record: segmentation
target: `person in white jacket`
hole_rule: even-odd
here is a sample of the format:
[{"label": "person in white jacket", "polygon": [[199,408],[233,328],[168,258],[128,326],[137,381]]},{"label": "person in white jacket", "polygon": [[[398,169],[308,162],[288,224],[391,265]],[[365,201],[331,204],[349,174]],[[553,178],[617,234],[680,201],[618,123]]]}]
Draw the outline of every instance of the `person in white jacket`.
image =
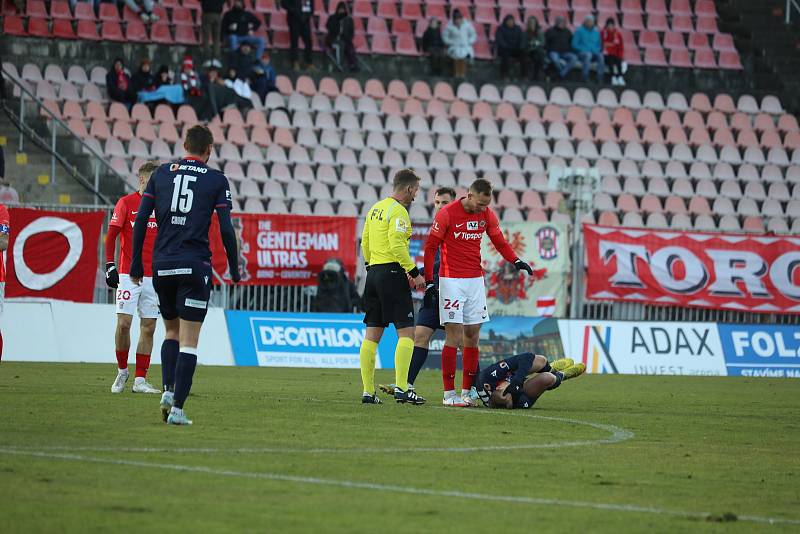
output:
[{"label": "person in white jacket", "polygon": [[460,11],[457,9],[453,11],[452,20],[447,26],[443,35],[443,39],[448,48],[447,49],[448,55],[453,59],[454,67],[454,76],[458,78],[465,78],[468,58],[474,58],[474,53],[473,46],[477,38],[476,31],[470,22],[464,19]]}]

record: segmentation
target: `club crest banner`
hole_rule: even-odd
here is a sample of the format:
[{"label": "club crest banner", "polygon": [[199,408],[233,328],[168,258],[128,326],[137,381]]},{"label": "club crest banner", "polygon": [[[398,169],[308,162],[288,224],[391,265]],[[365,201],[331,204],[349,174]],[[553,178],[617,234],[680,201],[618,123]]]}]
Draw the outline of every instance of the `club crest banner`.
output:
[{"label": "club crest banner", "polygon": [[567,281],[570,268],[568,231],[566,226],[550,223],[518,222],[502,224],[506,238],[519,257],[530,264],[534,271],[534,277],[518,271],[498,253],[488,237],[484,236],[481,249],[487,294],[487,306],[491,315],[502,316],[525,316],[564,317],[567,307]]}]

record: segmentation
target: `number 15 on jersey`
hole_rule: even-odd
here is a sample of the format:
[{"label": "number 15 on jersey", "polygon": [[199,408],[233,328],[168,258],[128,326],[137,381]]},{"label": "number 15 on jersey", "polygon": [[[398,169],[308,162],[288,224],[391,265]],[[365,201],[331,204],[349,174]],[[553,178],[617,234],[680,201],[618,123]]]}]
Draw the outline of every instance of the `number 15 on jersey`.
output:
[{"label": "number 15 on jersey", "polygon": [[[174,177],[173,184],[174,184],[171,205],[171,210],[173,213],[180,212],[185,214],[190,212],[192,207],[194,196],[192,189],[190,188],[190,184],[197,181],[197,177],[188,175],[183,175],[179,174]],[[173,215],[171,219],[171,224],[184,225],[186,221],[186,217]]]}]

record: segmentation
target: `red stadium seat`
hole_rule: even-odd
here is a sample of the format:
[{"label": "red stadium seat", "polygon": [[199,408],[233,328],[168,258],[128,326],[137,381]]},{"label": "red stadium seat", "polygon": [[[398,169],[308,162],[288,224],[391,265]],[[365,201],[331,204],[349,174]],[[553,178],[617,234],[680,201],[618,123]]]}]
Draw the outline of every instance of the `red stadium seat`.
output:
[{"label": "red stadium seat", "polygon": [[4,34],[11,35],[23,36],[27,34],[24,27],[23,20],[21,17],[14,15],[5,15],[3,23],[3,30]]},{"label": "red stadium seat", "polygon": [[662,14],[648,14],[647,23],[647,29],[651,31],[661,32],[666,31],[669,29],[666,16]]},{"label": "red stadium seat", "polygon": [[734,43],[733,38],[730,34],[722,33],[718,33],[713,36],[713,40],[712,47],[715,51],[722,52],[735,52],[736,50]]},{"label": "red stadium seat", "polygon": [[394,19],[399,17],[396,6],[394,0],[379,0],[377,7],[377,16],[389,19]]},{"label": "red stadium seat", "polygon": [[102,22],[100,35],[103,40],[123,42],[126,40],[123,34],[121,26],[118,21],[113,21],[107,20]]},{"label": "red stadium seat", "polygon": [[717,18],[717,12],[713,0],[697,0],[695,4],[695,13],[698,18],[703,17],[710,17]]},{"label": "red stadium seat", "polygon": [[184,7],[175,7],[172,11],[172,23],[176,25],[187,25],[192,26],[196,25],[196,23],[193,16],[192,11]]},{"label": "red stadium seat", "polygon": [[76,39],[76,35],[73,28],[70,20],[60,19],[54,19],[53,21],[52,34],[54,37],[62,39]]},{"label": "red stadium seat", "polygon": [[665,49],[671,50],[680,49],[685,49],[686,45],[684,41],[683,34],[675,32],[667,31],[664,34],[663,44]]},{"label": "red stadium seat", "polygon": [[51,4],[50,16],[54,19],[64,19],[71,20],[73,16],[69,6],[68,2],[61,0],[55,0]]},{"label": "red stadium seat", "polygon": [[173,44],[172,36],[170,32],[168,23],[165,21],[158,21],[151,26],[151,41],[155,43],[168,44]]},{"label": "red stadium seat", "polygon": [[125,32],[127,40],[133,42],[150,42],[144,25],[141,20],[132,20],[127,23]]},{"label": "red stadium seat", "polygon": [[695,50],[694,65],[699,68],[703,68],[716,69],[717,65],[714,55],[713,51],[708,47]]},{"label": "red stadium seat", "polygon": [[43,18],[48,18],[48,14],[45,5],[44,1],[40,0],[28,0],[26,4],[26,14],[28,17]]},{"label": "red stadium seat", "polygon": [[719,67],[722,69],[739,70],[743,69],[738,53],[734,51],[720,52],[719,59]]},{"label": "red stadium seat", "polygon": [[696,31],[704,33],[715,34],[718,32],[718,28],[716,18],[710,17],[698,17],[696,24]]},{"label": "red stadium seat", "polygon": [[421,20],[424,18],[422,12],[420,3],[410,1],[406,1],[402,3],[401,10],[401,17],[406,20]]},{"label": "red stadium seat", "polygon": [[639,47],[646,50],[652,48],[661,48],[661,44],[657,33],[650,31],[641,31],[639,37]]},{"label": "red stadium seat", "polygon": [[102,21],[120,21],[119,12],[116,3],[100,3],[99,8],[99,13],[98,18]]},{"label": "red stadium seat", "polygon": [[80,20],[88,20],[95,21],[95,15],[92,3],[90,2],[76,2],[74,9],[74,15],[75,19]]},{"label": "red stadium seat", "polygon": [[28,35],[32,36],[43,37],[47,37],[51,36],[47,20],[43,18],[37,18],[31,17],[28,21]]},{"label": "red stadium seat", "polygon": [[179,25],[175,27],[175,42],[181,44],[191,45],[195,45],[199,44],[199,39],[195,31],[195,27],[193,26]]},{"label": "red stadium seat", "polygon": [[649,48],[645,50],[644,60],[644,64],[651,66],[662,67],[667,66],[667,63],[664,52],[664,49],[660,48]]},{"label": "red stadium seat", "polygon": [[672,20],[671,27],[672,31],[682,32],[683,33],[690,33],[694,31],[694,26],[691,17],[687,15],[673,15]]}]

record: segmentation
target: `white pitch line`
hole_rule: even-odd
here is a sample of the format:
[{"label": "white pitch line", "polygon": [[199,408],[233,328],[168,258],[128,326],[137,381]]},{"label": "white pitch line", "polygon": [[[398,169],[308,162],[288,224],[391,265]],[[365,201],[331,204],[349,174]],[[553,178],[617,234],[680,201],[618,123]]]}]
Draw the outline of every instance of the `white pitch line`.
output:
[{"label": "white pitch line", "polygon": [[[655,507],[623,504],[576,501],[519,496],[503,496],[465,492],[380,484],[374,483],[298,476],[266,472],[247,472],[217,469],[206,467],[91,457],[72,454],[61,454],[0,448],[0,454],[6,454],[51,459],[160,469],[220,476],[256,479],[354,489],[362,489],[395,493],[487,501],[494,501],[545,506],[557,506],[632,513],[642,513],[702,520],[708,517],[710,513],[664,509]],[[737,520],[767,524],[777,524],[800,525],[800,519],[767,517],[746,515],[740,515]]]},{"label": "white pitch line", "polygon": [[[307,449],[267,447],[261,448],[184,448],[86,447],[55,446],[35,447],[36,450],[42,450],[76,452],[117,452],[140,453],[186,453],[205,454],[228,453],[251,454],[332,454],[395,453],[445,453],[502,451],[586,446],[617,443],[634,438],[634,433],[617,426],[558,417],[519,413],[515,416],[587,426],[609,432],[609,437],[598,439],[529,444],[472,446],[460,447],[409,447],[379,448],[317,448]],[[495,412],[466,410],[462,413],[483,413],[488,415]],[[15,450],[25,450],[12,445],[4,445]]]}]

